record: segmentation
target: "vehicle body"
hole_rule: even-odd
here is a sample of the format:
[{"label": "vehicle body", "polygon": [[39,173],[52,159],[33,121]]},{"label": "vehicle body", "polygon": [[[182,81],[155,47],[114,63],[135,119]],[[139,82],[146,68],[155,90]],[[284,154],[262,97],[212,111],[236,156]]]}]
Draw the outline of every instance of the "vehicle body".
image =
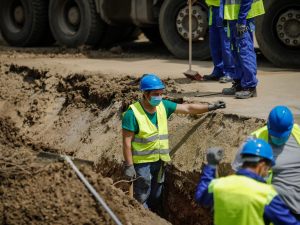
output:
[{"label": "vehicle body", "polygon": [[[118,41],[131,38],[138,26],[152,42],[163,42],[172,54],[179,58],[188,58],[188,9],[186,0],[0,0],[0,29],[7,43],[13,46],[32,46],[49,45],[57,41],[60,45],[70,47],[77,47],[81,45],[89,45],[95,47],[106,47]],[[300,0],[265,0],[266,15],[257,18],[256,37],[261,50],[265,57],[278,66],[300,66]],[[208,7],[203,0],[199,0],[193,7],[192,13],[193,19],[193,57],[204,60],[210,57],[208,38]]]}]

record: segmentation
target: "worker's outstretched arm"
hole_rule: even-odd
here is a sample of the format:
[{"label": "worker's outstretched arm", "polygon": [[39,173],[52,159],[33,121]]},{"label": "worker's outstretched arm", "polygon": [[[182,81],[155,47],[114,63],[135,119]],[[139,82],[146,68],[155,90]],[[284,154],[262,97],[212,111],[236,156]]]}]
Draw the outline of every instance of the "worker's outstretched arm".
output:
[{"label": "worker's outstretched arm", "polygon": [[197,186],[195,196],[195,201],[199,204],[206,206],[212,206],[213,204],[213,194],[208,192],[208,187],[211,181],[215,178],[216,168],[209,165],[206,165],[203,169],[202,176],[201,174],[200,180]]},{"label": "worker's outstretched arm", "polygon": [[201,114],[210,111],[222,108],[226,108],[226,106],[225,102],[221,101],[218,101],[214,103],[204,104],[177,104],[177,106],[175,112],[175,113],[182,114]]},{"label": "worker's outstretched arm", "polygon": [[275,225],[280,225],[284,224],[293,225],[300,225],[300,221],[296,221],[298,220],[293,216],[288,208],[279,195],[278,195],[274,197],[270,204],[265,207],[264,216],[265,220],[272,222]]},{"label": "worker's outstretched arm", "polygon": [[195,195],[195,199],[197,203],[207,206],[212,206],[213,204],[213,194],[208,191],[210,183],[216,176],[216,168],[222,159],[224,155],[224,150],[220,147],[212,147],[207,150],[206,156],[208,165],[205,166],[202,173],[199,184],[197,186]]},{"label": "worker's outstretched arm", "polygon": [[125,161],[127,165],[133,165],[132,152],[131,143],[134,137],[134,132],[129,131],[125,129],[122,129],[123,143],[123,154]]}]

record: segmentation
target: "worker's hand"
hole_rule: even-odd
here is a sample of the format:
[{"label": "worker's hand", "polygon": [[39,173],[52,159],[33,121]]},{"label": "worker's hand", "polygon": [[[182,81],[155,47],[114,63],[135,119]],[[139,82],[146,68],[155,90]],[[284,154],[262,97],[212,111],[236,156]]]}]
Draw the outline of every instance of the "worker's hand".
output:
[{"label": "worker's hand", "polygon": [[135,169],[133,165],[125,165],[124,176],[125,174],[126,179],[131,180],[132,180],[136,177],[136,173]]},{"label": "worker's hand", "polygon": [[219,163],[222,159],[224,154],[224,150],[220,147],[212,147],[207,150],[207,161],[209,165],[214,166],[218,165]]},{"label": "worker's hand", "polygon": [[244,33],[246,33],[248,31],[248,27],[246,25],[242,24],[236,24],[237,35],[238,37],[242,37]]},{"label": "worker's hand", "polygon": [[223,101],[219,100],[219,101],[212,103],[211,102],[208,106],[208,110],[210,111],[223,108],[226,108],[226,103]]}]

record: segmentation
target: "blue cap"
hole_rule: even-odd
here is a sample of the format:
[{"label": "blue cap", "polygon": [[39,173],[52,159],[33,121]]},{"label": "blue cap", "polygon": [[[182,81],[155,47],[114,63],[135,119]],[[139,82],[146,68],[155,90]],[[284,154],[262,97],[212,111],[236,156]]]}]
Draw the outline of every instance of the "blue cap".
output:
[{"label": "blue cap", "polygon": [[271,111],[269,115],[267,124],[269,135],[273,136],[277,138],[285,138],[289,136],[292,130],[294,122],[294,119],[291,111],[288,107],[284,106],[275,106]]},{"label": "blue cap", "polygon": [[140,90],[145,91],[158,90],[165,89],[165,86],[161,80],[157,75],[153,74],[144,74],[140,82]]},{"label": "blue cap", "polygon": [[253,156],[253,158],[257,157],[269,160],[270,161],[271,161],[273,167],[275,165],[275,161],[273,156],[273,152],[271,147],[268,143],[261,139],[249,139],[244,145],[242,150],[241,153],[242,156],[249,156],[247,155]]}]

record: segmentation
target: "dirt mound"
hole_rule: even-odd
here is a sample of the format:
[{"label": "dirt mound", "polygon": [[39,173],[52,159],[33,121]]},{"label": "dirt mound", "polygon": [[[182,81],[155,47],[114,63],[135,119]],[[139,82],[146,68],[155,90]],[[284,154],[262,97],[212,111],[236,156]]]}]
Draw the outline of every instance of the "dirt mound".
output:
[{"label": "dirt mound", "polygon": [[[31,150],[23,146],[15,147],[10,147],[2,144],[7,130],[14,130],[6,124],[6,131],[1,129],[0,160],[0,218],[1,224],[103,224],[115,224],[109,216],[95,201],[84,185],[80,181],[74,172],[66,163],[41,161]],[[145,209],[133,199],[129,198],[125,193],[113,186],[113,181],[108,178],[103,178],[99,173],[95,173],[90,167],[82,166],[80,169],[97,191],[104,199],[123,224],[169,224],[156,215]],[[1,120],[1,125],[6,123]]]},{"label": "dirt mound", "polygon": [[[95,162],[97,174],[89,169],[83,169],[90,180],[104,196],[112,197],[112,193],[118,196],[118,201],[107,199],[115,210],[124,205],[129,215],[137,210],[134,204],[124,194],[120,189],[115,189],[111,184],[122,179],[122,164],[121,121],[122,113],[129,105],[140,97],[138,86],[139,80],[132,77],[105,77],[100,74],[58,74],[49,69],[39,70],[11,64],[7,65],[0,64],[0,113],[4,119],[0,120],[0,143],[9,145],[12,151],[17,152],[15,148],[29,148],[35,151],[41,150],[70,155]],[[219,113],[209,113],[202,116],[189,116],[173,115],[170,119],[169,124],[170,146],[172,150],[172,163],[167,166],[167,175],[165,200],[166,218],[174,224],[195,224],[208,225],[212,223],[212,219],[210,211],[198,207],[193,200],[194,193],[205,158],[205,152],[208,147],[219,145],[225,149],[225,159],[219,170],[220,175],[224,175],[231,172],[229,164],[236,152],[238,147],[249,133],[264,124],[263,120]],[[29,167],[30,175],[25,172],[22,176],[8,177],[3,185],[6,192],[5,201],[0,208],[10,205],[4,219],[11,218],[15,210],[20,213],[16,218],[24,217],[45,223],[56,220],[62,217],[69,223],[76,221],[92,223],[92,218],[104,218],[102,223],[109,223],[107,217],[98,210],[92,198],[88,200],[89,193],[83,194],[85,189],[74,175],[69,177],[70,171],[65,164],[48,164],[38,168],[50,168],[45,170],[36,168],[33,160],[32,164],[24,164]],[[182,93],[181,85],[168,78],[166,82],[168,93]],[[123,213],[118,214],[123,221],[131,221]],[[21,194],[14,196],[8,187],[14,187],[16,192]],[[137,214],[141,222],[144,215],[144,211],[139,211]],[[46,218],[44,213],[48,210],[46,206],[47,200],[51,208]],[[110,192],[101,190],[105,186],[115,191]],[[69,207],[67,212],[60,209],[61,205]],[[128,190],[125,185],[116,185],[124,190]],[[78,208],[74,199],[83,204]],[[30,208],[29,216],[25,215],[27,208]],[[177,98],[176,102],[183,102],[183,98]],[[10,201],[19,206],[16,210]],[[78,214],[78,212],[81,206],[83,214]],[[24,192],[28,184],[30,190]],[[46,207],[42,211],[39,204]],[[109,180],[101,178],[100,173]],[[72,215],[65,218],[65,213]],[[86,206],[94,204],[91,209]],[[30,197],[25,197],[28,192]]]}]

